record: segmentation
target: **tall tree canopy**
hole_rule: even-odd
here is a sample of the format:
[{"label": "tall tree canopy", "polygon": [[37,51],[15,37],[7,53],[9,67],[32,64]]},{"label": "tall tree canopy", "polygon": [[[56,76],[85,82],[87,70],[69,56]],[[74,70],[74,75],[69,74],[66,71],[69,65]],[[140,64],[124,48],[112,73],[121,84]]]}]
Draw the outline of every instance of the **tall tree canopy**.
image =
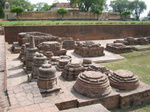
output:
[{"label": "tall tree canopy", "polygon": [[130,10],[131,10],[134,15],[135,13],[135,17],[137,21],[138,19],[139,21],[140,15],[144,10],[146,10],[147,7],[144,1],[136,0],[135,0],[131,2],[130,5]]},{"label": "tall tree canopy", "polygon": [[30,9],[31,4],[32,3],[28,2],[28,0],[11,0],[9,1],[12,8],[13,7],[21,7],[26,11]]},{"label": "tall tree canopy", "polygon": [[6,0],[0,0],[0,7],[3,7],[4,9],[4,5],[6,1]]},{"label": "tall tree canopy", "polygon": [[48,3],[42,2],[38,2],[40,3],[35,4],[35,8],[39,11],[46,11],[50,10],[50,5],[46,4]]},{"label": "tall tree canopy", "polygon": [[79,5],[78,6],[81,11],[89,12],[87,11],[96,10],[98,9],[102,11],[105,4],[106,4],[106,0],[67,0],[70,1],[71,6]]},{"label": "tall tree canopy", "polygon": [[125,11],[129,10],[130,2],[127,0],[114,0],[110,2],[110,8],[111,6],[114,12],[119,12],[120,16],[122,12]]}]

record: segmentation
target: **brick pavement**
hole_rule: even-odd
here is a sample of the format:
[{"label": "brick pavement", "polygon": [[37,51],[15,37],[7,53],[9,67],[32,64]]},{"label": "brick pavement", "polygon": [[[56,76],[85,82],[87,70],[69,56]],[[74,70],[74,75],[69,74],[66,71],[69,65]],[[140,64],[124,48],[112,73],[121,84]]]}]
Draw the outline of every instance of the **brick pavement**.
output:
[{"label": "brick pavement", "polygon": [[8,112],[57,112],[59,111],[57,107],[55,106],[56,105],[49,102],[46,102],[41,95],[38,87],[36,82],[32,82],[30,83],[25,83],[15,86],[11,86],[13,87],[9,86],[8,89],[8,95],[10,103],[11,106],[9,107]]},{"label": "brick pavement", "polygon": [[0,35],[0,112],[3,112],[7,110],[8,106],[9,106],[7,97],[5,89],[6,87],[6,81],[5,76],[6,78],[5,63],[5,43],[4,36],[2,35]]}]

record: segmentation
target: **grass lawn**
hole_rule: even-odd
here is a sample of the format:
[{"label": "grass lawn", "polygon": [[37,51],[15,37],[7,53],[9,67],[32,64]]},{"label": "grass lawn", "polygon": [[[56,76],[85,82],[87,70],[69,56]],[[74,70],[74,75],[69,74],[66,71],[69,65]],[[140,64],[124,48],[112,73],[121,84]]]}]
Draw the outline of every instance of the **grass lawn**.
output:
[{"label": "grass lawn", "polygon": [[72,25],[70,24],[76,25],[83,24],[87,25],[92,24],[98,24],[96,25],[101,24],[150,24],[150,21],[54,21],[48,20],[50,21],[0,21],[0,26],[9,26],[24,25]]},{"label": "grass lawn", "polygon": [[[126,58],[123,60],[118,61],[109,63],[103,63],[102,65],[106,66],[109,69],[113,70],[124,69],[132,71],[133,73],[139,76],[140,80],[146,83],[150,84],[150,50],[146,50],[148,51],[133,51],[135,52],[120,54]],[[134,107],[127,109],[121,110],[119,109],[111,111],[113,112],[150,112],[150,104],[146,104],[148,105],[143,105],[135,107]]]}]

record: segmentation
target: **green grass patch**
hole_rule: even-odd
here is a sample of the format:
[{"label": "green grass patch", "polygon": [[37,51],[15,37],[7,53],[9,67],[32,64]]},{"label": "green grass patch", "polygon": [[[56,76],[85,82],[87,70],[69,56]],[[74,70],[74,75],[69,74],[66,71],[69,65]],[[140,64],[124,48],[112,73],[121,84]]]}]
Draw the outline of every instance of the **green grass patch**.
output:
[{"label": "green grass patch", "polygon": [[121,54],[121,56],[125,57],[125,59],[123,60],[118,61],[109,63],[103,63],[102,65],[106,66],[109,69],[114,70],[123,69],[132,71],[134,73],[139,76],[140,80],[146,83],[150,84],[150,50],[146,50],[148,51],[133,51],[135,52]]},{"label": "green grass patch", "polygon": [[105,24],[109,24],[107,25],[112,24],[150,24],[150,21],[0,21],[0,25],[3,26],[14,26],[19,25],[17,26],[26,25],[77,25],[75,24],[87,25],[94,24],[92,25]]},{"label": "green grass patch", "polygon": [[[123,60],[117,61],[115,62],[107,63],[103,63],[101,64],[105,66],[109,69],[113,70],[124,69],[132,71],[133,73],[139,76],[140,80],[146,83],[150,84],[150,50],[146,50],[148,51],[133,51],[135,52],[121,54],[121,56],[123,56],[126,58]],[[117,109],[111,111],[113,112],[150,112],[150,103],[148,104],[133,107],[126,109]]]}]

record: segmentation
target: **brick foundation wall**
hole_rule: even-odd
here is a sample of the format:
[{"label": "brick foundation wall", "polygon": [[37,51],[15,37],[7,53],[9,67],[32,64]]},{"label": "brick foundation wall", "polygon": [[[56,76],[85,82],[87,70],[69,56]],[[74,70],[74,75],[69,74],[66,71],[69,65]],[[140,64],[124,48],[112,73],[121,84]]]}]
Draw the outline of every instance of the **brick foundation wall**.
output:
[{"label": "brick foundation wall", "polygon": [[122,38],[131,36],[133,37],[150,36],[150,25],[54,25],[50,26],[8,26],[4,27],[5,36],[6,42],[11,43],[18,41],[17,35],[21,32],[28,32],[37,31],[45,33],[49,33],[56,36],[65,37],[73,37],[74,39],[87,40],[94,40],[105,39],[109,39]]},{"label": "brick foundation wall", "polygon": [[[42,19],[42,20],[47,19],[47,20],[51,19],[53,20],[62,18],[62,15],[61,15],[56,12],[48,12],[32,11],[26,11],[24,12],[19,14],[19,19],[35,20]],[[63,19],[78,19],[76,20],[80,19],[78,20],[83,19],[97,19],[97,14],[92,13],[88,12],[80,12],[76,11],[78,12],[69,12],[66,14],[65,14]],[[100,16],[99,14],[99,19],[110,19],[108,20],[112,19],[116,20],[121,19],[119,14],[117,13],[107,13],[106,12],[102,13]]]}]

